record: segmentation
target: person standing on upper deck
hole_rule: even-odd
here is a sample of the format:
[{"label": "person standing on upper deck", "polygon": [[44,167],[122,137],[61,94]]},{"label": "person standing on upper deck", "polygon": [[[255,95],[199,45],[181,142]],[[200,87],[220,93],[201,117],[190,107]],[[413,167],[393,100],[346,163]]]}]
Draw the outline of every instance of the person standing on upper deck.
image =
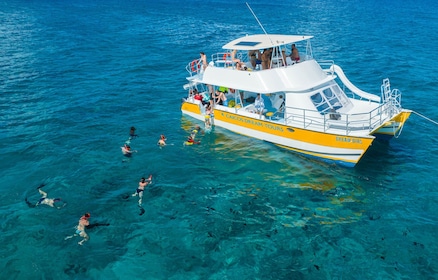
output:
[{"label": "person standing on upper deck", "polygon": [[262,69],[264,70],[266,69],[270,69],[271,60],[272,48],[268,49],[265,49],[262,54],[261,58],[262,62]]},{"label": "person standing on upper deck", "polygon": [[250,59],[251,64],[254,70],[255,69],[256,69],[257,64],[260,64],[261,62],[261,52],[258,50],[251,50],[247,52]]},{"label": "person standing on upper deck", "polygon": [[282,49],[281,51],[282,55],[283,63],[282,61],[284,67],[285,66],[287,65],[287,62],[286,49]]},{"label": "person standing on upper deck", "polygon": [[239,58],[236,57],[237,50],[235,48],[231,53],[231,59],[236,65],[236,69],[239,70],[247,70],[247,66],[246,68],[244,61],[243,63]]},{"label": "person standing on upper deck", "polygon": [[291,52],[290,56],[293,62],[297,63],[298,61],[299,63],[300,57],[299,52],[295,45],[296,44],[292,44],[291,47]]},{"label": "person standing on upper deck", "polygon": [[207,62],[207,58],[204,52],[200,52],[200,60],[202,65],[202,69],[205,70],[207,68],[208,64]]}]

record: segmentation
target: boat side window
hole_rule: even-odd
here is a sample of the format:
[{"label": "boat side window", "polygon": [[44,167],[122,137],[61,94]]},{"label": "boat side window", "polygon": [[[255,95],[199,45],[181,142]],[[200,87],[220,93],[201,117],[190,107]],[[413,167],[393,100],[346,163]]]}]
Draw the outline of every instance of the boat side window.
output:
[{"label": "boat side window", "polygon": [[345,107],[350,103],[351,103],[348,99],[345,94],[340,88],[338,85],[332,86],[332,90],[337,97],[339,101],[340,105],[340,106],[337,104],[336,103],[334,107],[337,111],[337,109]]},{"label": "boat side window", "polygon": [[341,103],[338,98],[334,91],[332,91],[332,88],[327,88],[323,90],[323,92],[327,100],[330,105],[330,107],[336,109],[336,110],[342,107],[341,104]]},{"label": "boat side window", "polygon": [[330,108],[330,107],[326,100],[320,92],[318,92],[310,97],[317,110],[322,114],[323,114],[329,110]]}]

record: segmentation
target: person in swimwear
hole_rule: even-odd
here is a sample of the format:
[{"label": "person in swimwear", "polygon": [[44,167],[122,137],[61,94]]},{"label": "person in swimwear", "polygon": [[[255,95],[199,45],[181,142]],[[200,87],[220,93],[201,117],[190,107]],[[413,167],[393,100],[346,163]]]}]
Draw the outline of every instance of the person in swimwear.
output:
[{"label": "person in swimwear", "polygon": [[[61,201],[61,198],[47,198],[47,193],[41,190],[41,188],[44,186],[39,186],[38,189],[39,192],[42,196],[36,204],[35,206],[37,206],[41,204],[44,204],[53,207],[55,207],[55,202],[60,201]],[[62,207],[56,207],[59,209]]]},{"label": "person in swimwear", "polygon": [[166,142],[165,141],[167,140],[165,136],[163,135],[161,135],[159,140],[157,144],[158,145],[161,147],[166,146]]},{"label": "person in swimwear", "polygon": [[185,145],[201,144],[200,143],[202,142],[198,141],[195,141],[196,134],[200,131],[200,127],[198,126],[195,127],[195,128],[188,137],[187,142],[186,140]]},{"label": "person in swimwear", "polygon": [[237,49],[234,49],[231,53],[231,60],[235,63],[237,71],[238,70],[247,70],[247,68],[244,62],[243,62],[238,58],[236,57]]},{"label": "person in swimwear", "polygon": [[293,62],[297,63],[298,61],[299,63],[300,57],[299,52],[295,45],[296,44],[292,44],[291,47],[291,52],[290,56]]},{"label": "person in swimwear", "polygon": [[226,106],[228,105],[226,95],[225,97],[225,93],[218,90],[217,90],[214,97],[214,102],[217,104]]},{"label": "person in swimwear", "polygon": [[271,65],[271,57],[273,49],[271,48],[267,49],[264,49],[264,50],[261,56],[261,61],[262,68],[263,70],[268,69],[270,69]]},{"label": "person in swimwear", "polygon": [[257,64],[261,64],[261,52],[258,50],[250,50],[248,53],[249,58],[250,56],[250,61],[253,68],[254,69],[256,69]]},{"label": "person in swimwear", "polygon": [[125,156],[130,157],[134,151],[135,153],[136,151],[131,150],[131,147],[125,143],[123,147],[122,148],[121,146],[122,152]]},{"label": "person in swimwear", "polygon": [[133,138],[139,136],[135,134],[135,131],[136,129],[133,125],[130,129],[129,136]]},{"label": "person in swimwear", "polygon": [[196,135],[198,132],[197,128],[196,130],[195,128],[191,133],[188,139],[189,142],[194,142]]},{"label": "person in swimwear", "polygon": [[142,199],[144,190],[147,185],[152,183],[152,175],[150,175],[147,180],[143,177],[141,179],[139,183],[139,185],[136,191],[132,196],[137,196],[138,194],[139,198],[138,203],[140,207],[142,204]]},{"label": "person in swimwear", "polygon": [[207,115],[206,113],[205,118],[204,124],[205,126],[205,131],[209,132],[211,129],[210,115]]},{"label": "person in swimwear", "polygon": [[39,192],[42,196],[35,205],[34,205],[27,200],[27,198],[25,199],[29,206],[31,207],[35,207],[41,204],[43,204],[47,205],[51,207],[55,207],[58,209],[60,209],[66,205],[65,203],[61,206],[56,206],[55,203],[61,201],[61,198],[49,198],[47,197],[47,193],[40,189],[46,185],[44,184],[39,185],[37,188]]},{"label": "person in swimwear", "polygon": [[200,59],[202,66],[202,67],[204,71],[207,67],[208,66],[206,54],[204,52],[200,52]]},{"label": "person in swimwear", "polygon": [[73,237],[78,236],[83,237],[83,240],[79,241],[78,243],[79,245],[83,245],[83,243],[89,240],[89,236],[88,235],[85,231],[85,227],[89,225],[89,223],[88,219],[90,218],[90,214],[89,213],[85,213],[80,219],[76,228],[76,230],[75,234],[66,237],[65,240],[69,239]]}]

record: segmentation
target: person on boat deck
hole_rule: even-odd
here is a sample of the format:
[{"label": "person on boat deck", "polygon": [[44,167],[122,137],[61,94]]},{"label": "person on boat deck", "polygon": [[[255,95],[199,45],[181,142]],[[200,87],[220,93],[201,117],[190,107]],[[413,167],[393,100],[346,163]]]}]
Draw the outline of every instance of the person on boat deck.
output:
[{"label": "person on boat deck", "polygon": [[265,104],[264,106],[264,101],[261,95],[262,94],[257,94],[257,96],[254,103],[254,106],[257,112],[257,113],[262,114],[264,110]]},{"label": "person on boat deck", "polygon": [[204,91],[201,95],[202,99],[201,101],[204,106],[208,105],[209,103],[210,105],[210,96],[211,98],[210,94],[208,94],[205,92]]},{"label": "person on boat deck", "polygon": [[191,89],[189,92],[189,97],[194,97],[198,91],[196,88],[195,89]]},{"label": "person on boat deck", "polygon": [[202,66],[203,70],[205,70],[206,69],[208,65],[207,60],[207,58],[204,52],[200,52],[200,59]]},{"label": "person on boat deck", "polygon": [[224,92],[217,90],[215,96],[215,103],[217,104],[226,106],[225,104],[227,100],[225,95]]},{"label": "person on boat deck", "polygon": [[261,62],[261,52],[258,50],[250,50],[248,53],[248,55],[250,59],[251,64],[254,70],[256,68],[257,64],[260,64]]},{"label": "person on boat deck", "polygon": [[286,66],[287,64],[287,59],[286,61],[287,57],[286,54],[286,50],[284,49],[281,50],[283,61],[283,66]]},{"label": "person on boat deck", "polygon": [[235,48],[231,53],[231,59],[236,65],[236,69],[239,70],[247,70],[247,68],[244,62],[243,62],[239,59],[236,57],[237,50]]},{"label": "person on boat deck", "polygon": [[297,62],[299,62],[300,58],[299,52],[298,49],[297,49],[295,44],[292,44],[291,47],[291,52],[290,56],[292,60],[292,61]]},{"label": "person on boat deck", "polygon": [[166,141],[167,140],[165,136],[163,135],[161,135],[159,140],[157,144],[158,145],[161,147],[165,146],[166,144],[165,140]]},{"label": "person on boat deck", "polygon": [[200,101],[201,102],[202,101],[202,97],[198,91],[197,90],[194,96],[194,99]]},{"label": "person on boat deck", "polygon": [[138,204],[141,205],[142,203],[142,199],[144,190],[147,185],[152,183],[152,175],[150,175],[147,180],[143,177],[141,179],[139,183],[139,185],[134,194],[131,195],[134,196],[139,196]]},{"label": "person on boat deck", "polygon": [[72,238],[79,235],[81,237],[84,239],[77,243],[80,245],[83,245],[83,243],[89,240],[89,236],[88,235],[85,231],[85,226],[86,228],[89,224],[89,223],[88,219],[90,218],[90,214],[89,213],[85,213],[80,219],[76,228],[76,230],[75,234],[66,237],[65,240]]},{"label": "person on boat deck", "polygon": [[262,68],[263,70],[268,69],[270,68],[271,60],[271,56],[273,49],[271,48],[269,49],[264,49],[264,50],[261,57],[262,63]]}]

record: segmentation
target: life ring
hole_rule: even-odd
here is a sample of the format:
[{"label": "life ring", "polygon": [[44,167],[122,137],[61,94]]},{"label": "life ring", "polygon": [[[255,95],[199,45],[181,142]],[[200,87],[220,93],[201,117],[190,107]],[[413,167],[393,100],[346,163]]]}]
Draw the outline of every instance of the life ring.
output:
[{"label": "life ring", "polygon": [[227,59],[227,57],[231,56],[227,53],[226,52],[223,56],[223,60],[226,61]]},{"label": "life ring", "polygon": [[192,72],[197,72],[198,68],[198,60],[196,59],[192,61],[191,64],[191,68]]}]

